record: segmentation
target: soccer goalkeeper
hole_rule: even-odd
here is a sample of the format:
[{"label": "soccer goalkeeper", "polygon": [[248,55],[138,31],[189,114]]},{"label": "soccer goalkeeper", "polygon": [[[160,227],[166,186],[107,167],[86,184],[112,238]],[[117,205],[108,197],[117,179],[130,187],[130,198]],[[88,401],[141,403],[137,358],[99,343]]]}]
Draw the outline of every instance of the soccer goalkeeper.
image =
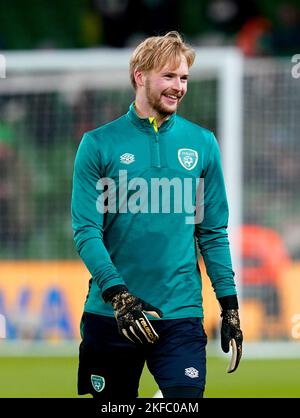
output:
[{"label": "soccer goalkeeper", "polygon": [[[221,308],[221,346],[228,353],[230,342],[235,349],[230,371],[234,371],[238,366],[242,351],[242,332],[240,328],[237,298],[227,233],[228,209],[218,145],[213,133],[177,115],[176,111],[187,91],[189,71],[195,57],[194,49],[184,43],[178,32],[170,32],[165,35],[147,38],[133,52],[130,63],[130,76],[136,95],[126,114],[114,121],[84,134],[75,158],[72,200],[72,218],[75,242],[79,254],[92,275],[81,323],[82,340],[79,351],[78,394],[90,393],[97,399],[137,398],[140,377],[146,361],[165,398],[197,398],[203,396],[206,376],[206,347],[207,339],[203,325],[203,316],[200,273],[197,261],[196,245],[198,245]],[[199,214],[201,203],[198,194],[200,179],[203,183],[204,215],[189,221],[191,212],[184,203],[187,195],[194,204],[194,213]]]}]

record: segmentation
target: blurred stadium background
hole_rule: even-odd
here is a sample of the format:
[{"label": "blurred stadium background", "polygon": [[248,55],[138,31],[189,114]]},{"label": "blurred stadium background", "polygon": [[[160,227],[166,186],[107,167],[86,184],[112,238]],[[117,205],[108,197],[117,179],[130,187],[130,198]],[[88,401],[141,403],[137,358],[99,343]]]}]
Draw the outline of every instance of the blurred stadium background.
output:
[{"label": "blurred stadium background", "polygon": [[[0,21],[0,53],[7,63],[0,73],[0,170],[0,397],[76,397],[76,375],[80,317],[87,290],[89,275],[76,253],[73,243],[70,216],[70,200],[73,160],[83,132],[105,123],[127,111],[133,95],[128,76],[128,59],[131,49],[146,36],[176,29],[197,49],[197,57],[187,96],[178,113],[216,132],[222,148],[224,168],[231,211],[230,235],[241,298],[242,326],[245,336],[244,359],[236,375],[226,375],[228,357],[219,350],[219,309],[200,260],[204,283],[205,325],[209,339],[207,397],[300,397],[300,140],[300,71],[296,69],[300,51],[300,1],[265,0],[244,2],[231,0],[198,1],[186,0],[86,0],[42,1],[1,0]],[[158,388],[145,369],[139,396],[153,396]],[[21,374],[26,377],[26,387],[15,383]]]}]

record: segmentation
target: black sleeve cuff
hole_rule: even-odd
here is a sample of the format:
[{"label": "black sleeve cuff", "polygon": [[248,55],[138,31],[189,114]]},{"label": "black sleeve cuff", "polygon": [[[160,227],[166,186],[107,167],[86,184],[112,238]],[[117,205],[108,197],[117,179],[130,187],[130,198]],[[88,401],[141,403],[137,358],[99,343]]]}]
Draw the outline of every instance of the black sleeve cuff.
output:
[{"label": "black sleeve cuff", "polygon": [[233,309],[239,309],[237,295],[228,295],[230,296],[226,296],[219,298],[218,299],[218,300],[221,306],[222,310]]},{"label": "black sleeve cuff", "polygon": [[102,293],[102,297],[105,303],[110,302],[115,295],[123,291],[128,291],[127,287],[124,285],[116,285],[107,289]]}]

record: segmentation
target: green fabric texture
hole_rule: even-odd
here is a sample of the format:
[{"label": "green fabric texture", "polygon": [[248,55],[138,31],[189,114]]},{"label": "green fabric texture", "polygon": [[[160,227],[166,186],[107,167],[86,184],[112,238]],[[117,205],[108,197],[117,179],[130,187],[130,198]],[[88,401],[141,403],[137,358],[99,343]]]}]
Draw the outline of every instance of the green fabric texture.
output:
[{"label": "green fabric texture", "polygon": [[[236,294],[227,233],[228,209],[218,144],[213,133],[175,114],[161,125],[157,133],[148,119],[139,118],[132,103],[128,112],[118,119],[85,134],[79,146],[75,160],[72,197],[72,219],[75,243],[79,254],[92,276],[92,284],[85,305],[85,311],[110,316],[114,316],[110,304],[105,304],[101,296],[103,291],[114,285],[125,284],[132,293],[163,311],[164,319],[191,317],[203,317],[201,290],[201,277],[197,260],[197,244],[200,250],[217,297]],[[196,225],[190,222],[193,214],[187,204],[185,190],[175,193],[176,184],[189,184],[189,200],[195,204],[199,177],[204,179],[204,219]],[[115,186],[115,200],[107,213],[103,213],[105,198],[99,185],[103,178],[113,179]],[[170,181],[169,193],[161,187],[154,194],[152,184],[161,181]],[[185,155],[192,157],[185,164],[183,159]]]}]

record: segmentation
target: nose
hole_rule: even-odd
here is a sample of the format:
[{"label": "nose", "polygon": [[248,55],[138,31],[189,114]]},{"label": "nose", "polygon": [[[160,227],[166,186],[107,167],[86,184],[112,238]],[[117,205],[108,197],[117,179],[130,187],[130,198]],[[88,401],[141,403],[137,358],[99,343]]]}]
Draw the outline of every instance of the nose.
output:
[{"label": "nose", "polygon": [[174,77],[173,79],[173,83],[172,85],[173,89],[177,91],[181,91],[182,88],[181,81],[180,77]]}]

